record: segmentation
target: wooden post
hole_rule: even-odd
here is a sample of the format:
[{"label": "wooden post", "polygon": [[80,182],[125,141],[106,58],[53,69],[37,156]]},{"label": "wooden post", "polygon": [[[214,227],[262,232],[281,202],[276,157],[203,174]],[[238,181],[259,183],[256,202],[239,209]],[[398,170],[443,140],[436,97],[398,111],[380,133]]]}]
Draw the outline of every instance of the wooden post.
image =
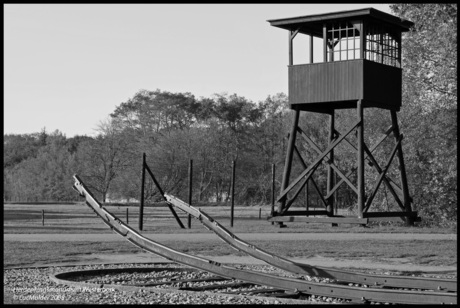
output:
[{"label": "wooden post", "polygon": [[[158,190],[164,201],[167,201],[165,194],[162,189],[155,177],[150,169],[147,164],[145,164],[145,168],[148,172],[155,185]],[[176,212],[173,207],[169,202],[166,202],[167,205],[177,222],[182,229],[184,229],[185,228]]]},{"label": "wooden post", "polygon": [[[331,191],[334,186],[335,180],[335,174],[330,164],[329,164],[327,168],[327,195]],[[335,112],[336,111],[332,110],[329,121],[329,144],[333,142],[334,137],[335,125]],[[334,192],[327,200],[328,205],[327,206],[327,216],[334,216],[334,206],[336,206],[335,202],[336,192]],[[334,163],[334,150],[330,150],[329,159],[332,164]],[[332,223],[333,228],[339,225],[335,223]]]},{"label": "wooden post", "polygon": [[323,25],[323,62],[328,62],[327,57],[327,27],[325,23]]},{"label": "wooden post", "polygon": [[310,49],[309,56],[310,58],[309,63],[312,64],[314,60],[313,59],[313,35],[310,35],[309,38],[309,43],[310,41],[309,48]]},{"label": "wooden post", "polygon": [[305,216],[308,216],[309,206],[309,182],[308,180],[305,187],[305,191],[306,207],[307,215]]},{"label": "wooden post", "polygon": [[[295,144],[297,128],[299,119],[300,110],[295,106],[293,117],[293,123],[291,129],[287,152],[284,169],[282,183],[281,187],[281,191],[284,191],[288,186],[292,163]],[[284,197],[281,201],[278,208],[278,213],[282,212],[285,206],[287,197]]]},{"label": "wooden post", "polygon": [[44,226],[45,217],[45,213],[43,209],[42,211],[42,226]]},{"label": "wooden post", "polygon": [[234,201],[235,183],[235,162],[233,159],[232,164],[232,178],[231,183],[232,181],[231,188],[231,213],[230,226],[233,227],[234,215]]},{"label": "wooden post", "polygon": [[361,21],[360,26],[360,59],[365,59],[365,50],[366,44],[365,40],[366,40],[365,30],[365,26],[364,21]]},{"label": "wooden post", "polygon": [[[192,205],[192,183],[193,165],[193,160],[190,159],[189,164],[189,188],[188,201],[189,205]],[[188,227],[190,230],[191,226],[191,216],[192,215],[188,214]]]},{"label": "wooden post", "polygon": [[[272,164],[272,183],[271,200],[271,211],[270,215],[272,218],[274,214],[275,196],[275,164]],[[274,223],[272,220],[271,224],[274,225]]]},{"label": "wooden post", "polygon": [[358,154],[357,156],[358,160],[358,172],[357,176],[358,182],[358,218],[363,218],[363,214],[365,194],[364,167],[364,128],[363,109],[362,100],[358,100],[357,105],[357,117],[360,122],[357,128]]},{"label": "wooden post", "polygon": [[144,199],[144,195],[145,175],[145,169],[146,159],[146,155],[144,152],[143,154],[142,169],[141,190],[141,194],[139,212],[139,221],[138,226],[140,231],[142,231],[143,227],[143,217]]},{"label": "wooden post", "polygon": [[[410,201],[409,191],[403,155],[401,143],[397,146],[397,153],[398,157],[400,174],[401,184],[403,192],[403,199],[404,207],[406,212],[412,212]],[[393,129],[393,133],[396,140],[400,139],[400,133],[399,128],[396,111],[391,110],[391,116]],[[411,227],[414,223],[413,219],[409,215],[406,219],[406,224]]]},{"label": "wooden post", "polygon": [[129,224],[129,210],[130,209],[126,208],[126,223]]},{"label": "wooden post", "polygon": [[261,208],[259,208],[259,221],[261,218]]},{"label": "wooden post", "polygon": [[[329,193],[332,189],[334,185],[334,172],[330,164],[328,164],[327,169],[327,193],[329,196]],[[335,114],[334,110],[333,110],[330,115],[329,120],[329,133],[328,140],[329,146],[332,142],[334,137],[335,118]],[[334,204],[333,193],[327,200],[327,216],[333,216],[333,208]],[[334,164],[334,150],[331,150],[328,156],[330,162]]]}]

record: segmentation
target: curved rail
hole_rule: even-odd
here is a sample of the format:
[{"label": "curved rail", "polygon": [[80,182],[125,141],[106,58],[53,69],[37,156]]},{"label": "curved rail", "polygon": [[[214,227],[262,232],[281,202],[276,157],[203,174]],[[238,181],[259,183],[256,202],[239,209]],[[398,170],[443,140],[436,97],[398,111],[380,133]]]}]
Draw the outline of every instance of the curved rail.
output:
[{"label": "curved rail", "polygon": [[356,300],[363,300],[379,302],[436,304],[456,304],[457,301],[456,294],[441,292],[417,292],[393,290],[361,288],[308,282],[300,279],[281,277],[260,272],[246,271],[233,268],[208,259],[194,256],[183,253],[144,237],[105,209],[99,203],[85,186],[78,176],[74,175],[75,182],[73,188],[78,191],[81,196],[85,197],[86,203],[103,221],[108,226],[115,232],[119,234],[136,246],[147,251],[161,256],[173,261],[189,266],[207,271],[215,274],[221,276],[273,287],[316,295],[349,299]]},{"label": "curved rail", "polygon": [[167,201],[178,208],[197,219],[208,229],[212,231],[223,240],[238,250],[246,253],[269,264],[287,271],[295,273],[312,275],[344,281],[370,285],[375,285],[397,287],[452,291],[457,291],[457,280],[425,278],[419,278],[399,276],[377,275],[373,275],[357,273],[325,267],[314,267],[308,264],[295,262],[270,253],[263,250],[240,239],[200,209],[197,209],[185,202],[171,195],[165,194]]}]

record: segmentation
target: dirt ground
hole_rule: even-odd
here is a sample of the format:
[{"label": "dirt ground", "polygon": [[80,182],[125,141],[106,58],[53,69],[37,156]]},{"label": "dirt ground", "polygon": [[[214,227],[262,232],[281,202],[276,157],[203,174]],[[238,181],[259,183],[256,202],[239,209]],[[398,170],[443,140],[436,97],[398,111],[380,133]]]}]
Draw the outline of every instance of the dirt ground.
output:
[{"label": "dirt ground", "polygon": [[[246,241],[265,240],[281,240],[285,241],[294,240],[339,240],[343,241],[352,240],[362,240],[366,239],[383,240],[457,240],[457,234],[428,234],[406,233],[237,233],[236,236]],[[97,241],[124,241],[124,239],[115,233],[109,233],[107,234],[4,234],[4,241]],[[192,233],[164,234],[144,233],[143,235],[152,239],[161,241],[170,240],[197,241],[197,242],[214,240],[218,238],[216,235],[209,233],[202,233],[196,234]]]},{"label": "dirt ground", "polygon": [[[237,234],[238,237],[249,242],[254,241],[260,241],[281,240],[286,241],[301,240],[317,241],[326,240],[357,241],[361,239],[402,240],[457,240],[456,234],[420,234],[362,233],[350,233],[346,234],[330,233],[314,233],[310,234],[292,233],[263,233],[251,234]],[[415,264],[411,264],[410,260],[405,258],[392,258],[380,263],[365,257],[356,259],[344,258],[330,258],[319,256],[307,258],[289,258],[292,260],[314,266],[345,268],[404,271],[419,271],[429,273],[439,273],[456,272],[457,266],[435,266]],[[170,262],[163,258],[152,254],[143,252],[139,249],[139,253],[120,254],[106,253],[97,253],[76,255],[72,255],[72,262],[37,262],[33,266],[69,265],[99,263],[135,263],[158,262]],[[96,241],[125,241],[118,234],[4,234],[4,241],[49,242]],[[145,234],[145,236],[159,242],[166,241],[188,242],[193,241],[205,241],[211,244],[218,239],[215,234]],[[222,263],[264,264],[264,262],[249,256],[200,256]]]},{"label": "dirt ground", "polygon": [[[320,224],[289,224],[288,228],[277,228],[266,221],[265,216],[269,214],[269,207],[235,207],[235,226],[228,229],[241,239],[280,256],[293,256],[288,258],[300,262],[316,266],[346,268],[433,272],[457,272],[456,249],[457,231],[435,228],[408,228],[395,226],[362,228],[354,226],[340,225],[334,228]],[[9,256],[8,266],[24,265],[34,262],[35,266],[50,266],[55,264],[64,265],[98,263],[167,262],[167,260],[152,254],[144,252],[128,243],[124,243],[124,251],[117,251],[114,247],[126,240],[111,232],[91,210],[83,204],[71,205],[49,204],[32,205],[4,204],[4,257]],[[170,244],[176,249],[188,248],[194,254],[222,263],[236,263],[255,264],[264,262],[238,253],[229,247],[222,249],[216,247],[224,244],[216,235],[208,231],[194,219],[191,229],[180,229],[172,218],[168,208],[164,207],[145,208],[143,235],[152,240]],[[138,209],[134,207],[116,207],[110,207],[110,211],[127,221],[129,212],[129,224],[136,229],[138,222]],[[229,224],[229,209],[222,207],[206,207],[205,211],[227,228]],[[16,258],[15,254],[27,254],[30,250],[45,246],[53,252],[48,256],[45,248],[39,256],[31,256],[27,258]],[[186,223],[186,216],[180,213],[181,220]],[[103,249],[98,249],[99,243],[106,243]],[[42,223],[42,209],[45,213],[45,219]],[[5,247],[11,250],[5,253]],[[87,251],[80,251],[82,246]]]}]

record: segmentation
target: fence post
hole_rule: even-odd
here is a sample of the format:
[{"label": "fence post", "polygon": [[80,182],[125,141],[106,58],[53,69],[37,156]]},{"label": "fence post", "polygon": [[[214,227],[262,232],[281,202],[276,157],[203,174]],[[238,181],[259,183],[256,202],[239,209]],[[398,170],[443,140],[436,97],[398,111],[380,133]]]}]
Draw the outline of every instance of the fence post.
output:
[{"label": "fence post", "polygon": [[[193,161],[194,160],[190,159],[189,166],[189,190],[188,201],[189,205],[192,205],[192,190],[193,166]],[[190,230],[191,226],[191,214],[188,214],[188,227]]]},{"label": "fence post", "polygon": [[126,223],[129,224],[129,211],[128,210],[130,209],[126,208]]},{"label": "fence post", "polygon": [[259,208],[259,221],[261,218],[261,208]]},{"label": "fence post", "polygon": [[45,217],[45,213],[43,209],[42,211],[42,226],[44,226]]},{"label": "fence post", "polygon": [[[271,216],[272,218],[274,214],[275,196],[275,164],[272,164],[272,188],[271,205]],[[272,220],[271,224],[274,225],[274,223]]]},{"label": "fence post", "polygon": [[234,215],[234,200],[235,182],[235,162],[233,159],[232,164],[232,186],[231,193],[231,213],[230,226],[233,227]]},{"label": "fence post", "polygon": [[142,172],[141,192],[141,197],[139,211],[139,230],[142,231],[143,227],[143,217],[144,199],[144,195],[145,175],[145,167],[146,155],[147,154],[143,153]]}]

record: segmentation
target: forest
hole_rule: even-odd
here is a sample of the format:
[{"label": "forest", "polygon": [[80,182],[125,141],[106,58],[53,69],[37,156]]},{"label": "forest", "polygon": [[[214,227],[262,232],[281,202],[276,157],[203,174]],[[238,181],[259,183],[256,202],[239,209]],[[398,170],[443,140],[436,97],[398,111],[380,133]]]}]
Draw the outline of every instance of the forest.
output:
[{"label": "forest", "polygon": [[[187,200],[189,162],[193,159],[193,199],[197,202],[225,203],[229,201],[233,160],[236,166],[235,203],[241,205],[269,205],[271,201],[272,164],[276,171],[276,196],[279,192],[292,116],[286,93],[267,95],[264,101],[254,102],[236,94],[219,93],[207,98],[197,98],[191,93],[172,93],[167,91],[142,89],[116,107],[106,120],[99,122],[96,137],[82,136],[67,137],[60,131],[4,135],[4,184],[3,197],[5,202],[67,201],[80,200],[72,187],[74,174],[78,174],[101,202],[136,202],[140,199],[142,156],[146,152],[147,163],[166,192]],[[415,27],[403,35],[403,102],[398,117],[400,129],[404,136],[402,144],[413,210],[418,211],[424,224],[437,225],[456,225],[457,217],[457,4],[391,4],[393,15],[415,22]],[[391,123],[390,111],[369,107],[364,113],[365,125],[365,143],[370,146],[382,135]],[[302,112],[299,124],[322,150],[327,147],[328,121],[326,115]],[[348,171],[355,165],[356,151],[344,145],[337,148],[335,162],[339,170]],[[343,184],[337,191],[336,203],[339,208],[354,208],[357,194]],[[392,209],[396,203],[385,189],[381,187],[372,206],[382,209]],[[355,110],[344,110],[336,113],[336,127],[348,127],[356,118]],[[389,138],[374,155],[382,166],[394,144],[394,138]],[[316,158],[316,152],[299,138],[299,149],[307,165]],[[319,168],[314,177],[320,192],[326,192],[326,169]],[[148,202],[158,201],[160,196],[147,176],[146,196]],[[371,190],[377,175],[369,167],[366,171],[366,192]],[[308,199],[320,207],[319,195],[313,187],[308,188]],[[398,181],[397,162],[393,162],[388,175]],[[295,160],[292,171],[293,176],[299,175],[304,168]],[[307,193],[296,200],[301,207],[307,197]],[[355,174],[350,174],[350,181],[356,182]]]}]

